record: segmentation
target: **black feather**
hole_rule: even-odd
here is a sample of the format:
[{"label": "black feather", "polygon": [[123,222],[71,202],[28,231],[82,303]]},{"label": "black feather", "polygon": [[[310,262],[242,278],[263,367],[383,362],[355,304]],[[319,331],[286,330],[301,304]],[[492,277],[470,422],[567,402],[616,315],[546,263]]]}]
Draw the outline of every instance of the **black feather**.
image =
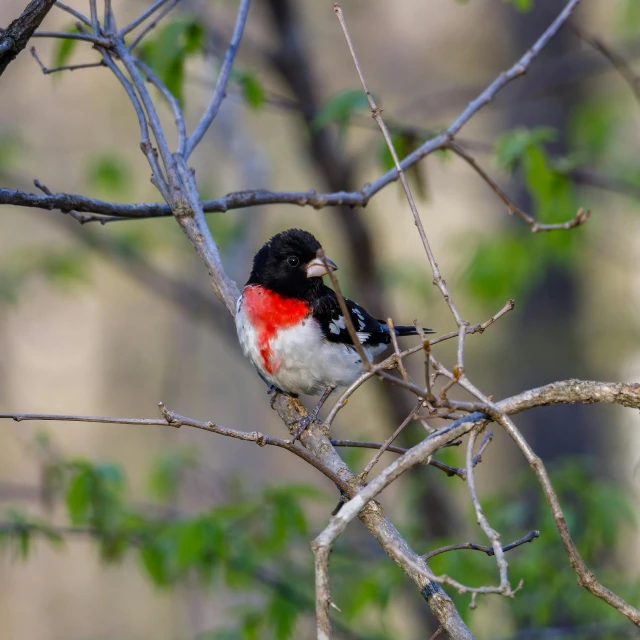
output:
[{"label": "black feather", "polygon": [[[337,296],[333,290],[324,285],[312,303],[312,315],[319,322],[327,341],[353,345]],[[361,344],[372,346],[391,343],[390,329],[385,321],[374,319],[363,307],[345,297],[345,302],[350,314],[353,326],[360,339]],[[417,335],[417,330],[415,326],[394,326],[396,335],[401,336]]]}]

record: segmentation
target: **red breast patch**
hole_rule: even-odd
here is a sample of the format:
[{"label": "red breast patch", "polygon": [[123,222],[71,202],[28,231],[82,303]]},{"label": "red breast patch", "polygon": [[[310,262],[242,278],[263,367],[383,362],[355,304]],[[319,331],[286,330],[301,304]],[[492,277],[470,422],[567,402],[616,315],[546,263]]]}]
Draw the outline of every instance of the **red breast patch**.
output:
[{"label": "red breast patch", "polygon": [[308,304],[304,301],[282,296],[259,285],[250,285],[244,288],[243,297],[243,307],[249,321],[256,331],[258,338],[258,346],[265,370],[270,374],[277,370],[279,363],[272,362],[272,355],[270,345],[271,340],[279,330],[291,327],[301,322],[310,312]]}]

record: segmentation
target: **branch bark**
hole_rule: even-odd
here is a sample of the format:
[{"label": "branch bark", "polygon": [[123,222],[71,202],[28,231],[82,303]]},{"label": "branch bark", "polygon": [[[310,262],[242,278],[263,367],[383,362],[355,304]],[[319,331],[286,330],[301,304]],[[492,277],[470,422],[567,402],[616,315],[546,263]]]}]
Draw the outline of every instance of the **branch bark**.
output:
[{"label": "branch bark", "polygon": [[31,0],[24,10],[22,14],[7,27],[4,31],[0,31],[0,77],[8,66],[26,46],[29,40],[40,25],[49,11],[55,4],[57,0]]}]

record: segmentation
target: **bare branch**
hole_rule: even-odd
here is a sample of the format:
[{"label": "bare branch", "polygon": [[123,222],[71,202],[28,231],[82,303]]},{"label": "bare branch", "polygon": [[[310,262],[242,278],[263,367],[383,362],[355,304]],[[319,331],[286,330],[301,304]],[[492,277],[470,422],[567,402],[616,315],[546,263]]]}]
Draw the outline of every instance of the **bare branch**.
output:
[{"label": "bare branch", "polygon": [[[496,555],[492,546],[483,545],[467,542],[468,543],[453,544],[438,548],[422,556],[426,560],[446,552],[458,550],[472,550],[481,551],[490,556]],[[529,533],[525,536],[501,548],[504,553],[521,545],[532,541],[540,536],[540,531],[534,530]]]},{"label": "bare branch", "polygon": [[216,116],[222,102],[226,93],[226,88],[233,63],[234,58],[241,41],[250,5],[251,0],[240,0],[240,4],[234,29],[231,40],[223,61],[214,93],[210,103],[193,133],[189,138],[187,142],[184,157],[187,159],[204,136]]},{"label": "bare branch", "polygon": [[[328,585],[328,561],[330,551],[335,541],[348,525],[372,499],[394,480],[411,467],[427,459],[443,445],[457,438],[471,430],[478,420],[483,420],[483,414],[472,414],[433,434],[411,449],[386,468],[354,497],[344,505],[323,531],[313,542],[312,546],[316,562],[317,607],[316,611],[319,637],[331,637],[319,635],[325,633],[328,623],[328,604],[330,600]],[[401,556],[405,564],[415,564],[414,570],[419,573],[432,575],[422,558],[408,556],[403,548],[393,548],[394,554],[387,548],[388,553]],[[459,629],[457,620],[455,635],[443,624],[451,636],[465,638],[472,637],[466,628]]]},{"label": "bare branch", "polygon": [[[171,208],[167,204],[157,203],[147,203],[125,204],[107,202],[77,194],[60,193],[51,198],[47,198],[11,189],[0,189],[0,204],[38,208],[50,210],[55,209],[71,209],[94,214],[136,219],[172,216]],[[202,201],[201,205],[204,212],[222,212],[256,206],[275,204],[287,204],[301,206],[310,206],[319,209],[329,206],[339,206],[344,205],[357,206],[363,201],[359,193],[340,192],[333,194],[318,194],[314,191],[300,192],[273,192],[266,190],[251,190],[247,191],[232,192],[221,198]]]},{"label": "bare branch", "polygon": [[584,33],[577,27],[573,23],[569,23],[569,27],[579,39],[586,43],[608,60],[614,68],[626,82],[633,93],[636,100],[640,104],[640,78],[633,70],[625,58],[610,46],[604,43],[601,39]]},{"label": "bare branch", "polygon": [[147,36],[149,32],[155,28],[158,24],[181,0],[172,0],[134,39],[128,47],[129,51],[132,52],[137,45]]},{"label": "bare branch", "polygon": [[319,249],[316,256],[323,261],[326,270],[331,282],[333,289],[336,294],[342,315],[351,340],[359,356],[366,371],[373,372],[374,368],[362,345],[352,321],[351,315],[347,306],[338,281],[335,275],[329,265],[323,250]]},{"label": "bare branch", "polygon": [[324,465],[314,456],[302,448],[293,445],[287,440],[267,435],[260,432],[246,432],[224,427],[211,422],[204,422],[183,416],[168,410],[160,402],[159,406],[164,419],[132,418],[124,418],[97,416],[43,414],[0,414],[0,419],[11,419],[17,422],[28,421],[51,421],[96,423],[143,426],[170,426],[176,428],[187,426],[207,431],[232,438],[255,443],[262,447],[268,445],[286,449],[307,462],[323,473],[343,491],[349,495],[353,493],[351,487]]},{"label": "bare branch", "polygon": [[543,462],[535,453],[510,418],[504,414],[494,416],[495,420],[500,423],[516,444],[537,476],[549,506],[564,547],[569,557],[570,563],[577,575],[579,585],[617,610],[635,624],[640,627],[640,611],[629,604],[617,595],[599,583],[580,555],[571,537],[562,509]]},{"label": "bare branch", "polygon": [[[496,95],[511,82],[525,74],[530,65],[565,23],[579,4],[581,0],[569,0],[565,7],[529,50],[508,70],[502,73],[475,99],[471,101],[463,111],[445,131],[427,141],[401,161],[401,169],[406,170],[427,155],[440,148],[445,147],[473,116],[482,108],[493,101]],[[397,170],[392,169],[369,185],[365,186],[362,191],[368,199],[390,183],[398,179]]]},{"label": "bare branch", "polygon": [[382,118],[382,111],[375,102],[368,88],[343,16],[341,7],[336,3],[334,9],[341,26],[362,86],[370,106],[373,117],[381,131],[392,157],[396,171],[410,206],[412,214],[430,264],[434,278],[434,284],[439,288],[449,307],[458,327],[462,327],[465,323],[459,313],[449,293],[432,251],[412,194],[393,144],[389,131]]},{"label": "bare branch", "polygon": [[488,174],[483,170],[472,156],[456,143],[451,142],[446,146],[468,163],[492,189],[505,204],[510,215],[516,215],[528,224],[533,233],[544,231],[569,230],[580,226],[586,222],[590,215],[589,211],[580,208],[575,216],[571,219],[563,223],[553,223],[551,224],[539,223],[530,215],[523,211],[514,204],[506,194]]},{"label": "bare branch", "polygon": [[[337,414],[346,404],[350,396],[366,381],[378,373],[383,369],[390,369],[395,368],[397,356],[394,354],[376,365],[374,365],[374,371],[366,371],[345,390],[340,397],[334,404],[325,420],[325,425],[330,426]],[[466,333],[470,334],[479,333],[483,333],[485,329],[506,313],[514,308],[515,304],[511,299],[502,309],[486,322],[482,324],[478,324],[466,327]],[[459,331],[454,331],[426,341],[420,345],[406,350],[400,353],[400,357],[403,358],[425,349],[424,345],[428,342],[428,350],[433,345],[459,336]],[[427,382],[427,387],[424,392],[427,399],[430,393],[429,386],[429,382]],[[0,199],[2,194],[0,189]]]},{"label": "bare branch", "polygon": [[74,8],[67,5],[59,0],[56,1],[55,6],[68,13],[78,20],[83,23],[87,26],[92,27],[92,23],[90,19],[85,15],[78,11]]},{"label": "bare branch", "polygon": [[65,32],[38,31],[32,34],[32,37],[43,38],[65,39],[78,40],[92,43],[95,45],[105,48],[111,48],[111,40],[97,36],[90,35],[85,33]]},{"label": "bare branch", "polygon": [[466,464],[467,482],[470,496],[476,516],[477,523],[488,537],[495,555],[500,577],[500,588],[505,596],[511,596],[513,593],[508,577],[508,565],[503,552],[500,542],[500,535],[489,523],[483,511],[477,492],[473,470],[474,467],[477,462],[474,455],[475,442],[479,431],[475,429],[470,432],[466,454]]},{"label": "bare branch", "polygon": [[172,110],[174,116],[174,120],[178,134],[178,140],[177,153],[182,154],[185,148],[187,136],[186,130],[186,126],[183,113],[179,102],[162,81],[147,65],[138,59],[135,59],[135,64],[139,66],[150,82],[160,91]]},{"label": "bare branch", "polygon": [[121,29],[118,33],[119,37],[123,37],[128,33],[136,28],[146,20],[165,4],[170,0],[157,0],[153,5],[140,15],[133,21]]},{"label": "bare branch", "polygon": [[[95,63],[88,63],[71,65],[67,65],[51,68],[47,68],[43,63],[37,54],[36,48],[31,46],[30,53],[36,61],[45,75],[63,71],[73,71],[81,69],[93,68],[106,66],[103,60]],[[54,195],[50,193],[47,195]]]},{"label": "bare branch", "polygon": [[[372,442],[347,440],[339,440],[333,439],[330,441],[333,447],[350,447],[376,449],[382,448],[385,444]],[[462,480],[466,480],[466,474],[464,469],[453,467],[431,458],[425,464],[433,466],[445,472],[449,477],[456,476],[460,477]],[[391,445],[386,447],[386,451],[401,454],[406,453],[408,449]]]},{"label": "bare branch", "polygon": [[415,417],[416,413],[424,402],[419,398],[418,402],[406,418],[386,441],[382,445],[374,456],[366,466],[360,475],[360,477],[363,483],[365,482],[367,477],[371,470],[380,459],[383,454],[398,436],[401,432]]},{"label": "bare branch", "polygon": [[547,406],[560,403],[613,403],[630,408],[640,409],[640,383],[604,382],[571,379],[564,381],[560,381],[526,391],[498,402],[497,406],[500,411],[509,415],[517,414],[528,409],[540,406]]}]

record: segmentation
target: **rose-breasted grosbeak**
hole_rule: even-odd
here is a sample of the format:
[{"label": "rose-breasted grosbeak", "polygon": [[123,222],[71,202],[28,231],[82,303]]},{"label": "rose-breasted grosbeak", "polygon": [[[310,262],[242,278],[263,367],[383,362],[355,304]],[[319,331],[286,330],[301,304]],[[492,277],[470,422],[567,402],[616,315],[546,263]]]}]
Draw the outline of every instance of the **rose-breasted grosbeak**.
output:
[{"label": "rose-breasted grosbeak", "polygon": [[[363,372],[364,366],[350,336],[335,292],[323,283],[322,277],[328,273],[325,263],[318,255],[321,245],[313,235],[303,230],[291,229],[273,236],[255,255],[250,276],[237,305],[236,324],[239,340],[245,355],[254,365],[263,379],[276,390],[291,394],[323,395],[316,407],[299,425],[294,439],[315,420],[324,401],[336,387],[348,386]],[[385,321],[375,319],[357,304],[345,298],[357,336],[370,359],[382,352],[391,342],[390,330]],[[417,335],[415,326],[395,326],[397,336]],[[329,269],[337,270],[335,263],[324,257]]]}]

